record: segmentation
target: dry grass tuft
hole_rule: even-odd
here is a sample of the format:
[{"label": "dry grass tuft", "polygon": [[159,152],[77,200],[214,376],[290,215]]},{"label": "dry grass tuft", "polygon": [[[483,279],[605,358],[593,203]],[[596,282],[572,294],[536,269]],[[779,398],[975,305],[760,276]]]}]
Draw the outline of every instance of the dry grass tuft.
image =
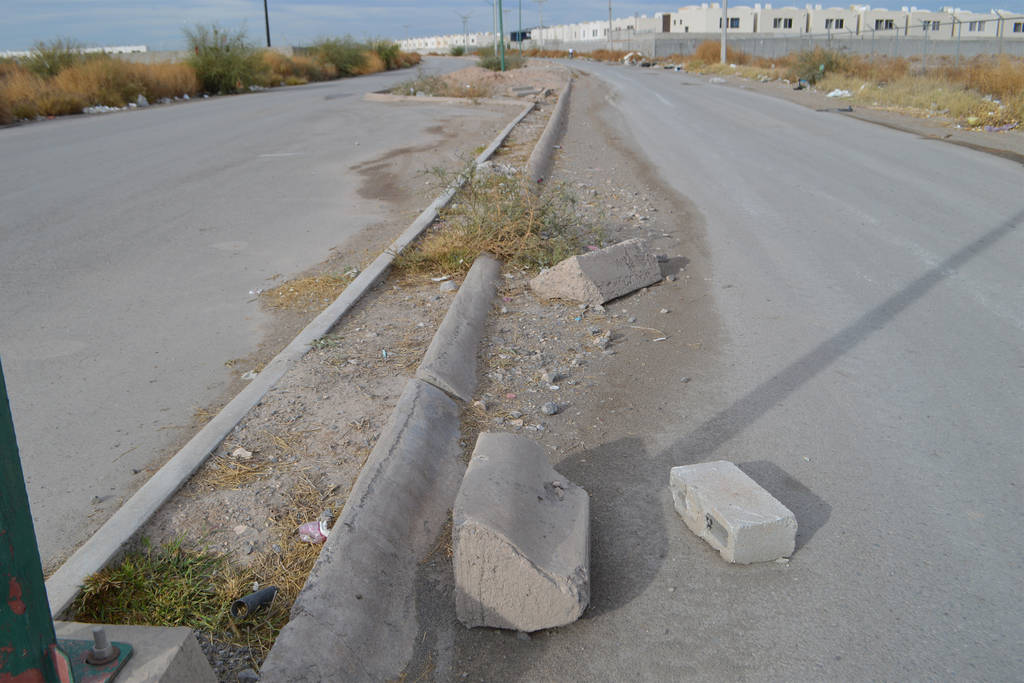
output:
[{"label": "dry grass tuft", "polygon": [[[288,492],[283,509],[275,511],[269,519],[275,541],[275,548],[259,555],[246,567],[232,567],[227,557],[202,548],[189,546],[181,537],[159,548],[153,548],[144,540],[141,550],[127,554],[120,562],[86,579],[83,591],[75,604],[75,619],[91,623],[126,623],[163,626],[184,626],[209,632],[213,637],[250,648],[256,665],[265,658],[278,632],[288,621],[291,609],[323,546],[301,542],[295,530],[304,522],[317,519],[326,509],[336,518],[340,508],[336,487],[326,488],[321,479],[302,476]],[[278,592],[271,606],[236,622],[230,617],[230,607],[233,601],[253,591],[257,587],[277,586]]]},{"label": "dry grass tuft", "polygon": [[387,70],[387,66],[383,58],[374,51],[370,50],[363,53],[363,62],[352,70],[353,75],[365,75],[377,73]]},{"label": "dry grass tuft", "polygon": [[473,83],[459,83],[443,76],[427,75],[421,72],[414,79],[400,83],[392,88],[390,92],[394,94],[411,96],[419,92],[435,97],[459,97],[475,99],[482,99],[490,97],[494,94],[495,84],[477,81]]},{"label": "dry grass tuft", "polygon": [[411,248],[396,257],[395,266],[400,271],[430,274],[444,273],[453,275],[467,272],[478,254],[488,252],[510,265],[531,269],[547,267],[582,250],[587,244],[599,241],[601,237],[593,227],[583,225],[575,208],[575,198],[565,187],[553,186],[538,195],[530,190],[521,176],[507,177],[500,175],[473,175],[460,190],[452,203],[443,212],[437,224]]},{"label": "dry grass tuft", "polygon": [[272,289],[264,291],[260,296],[265,304],[272,308],[304,312],[319,312],[336,299],[355,276],[354,270],[344,275],[329,273],[288,281]]}]

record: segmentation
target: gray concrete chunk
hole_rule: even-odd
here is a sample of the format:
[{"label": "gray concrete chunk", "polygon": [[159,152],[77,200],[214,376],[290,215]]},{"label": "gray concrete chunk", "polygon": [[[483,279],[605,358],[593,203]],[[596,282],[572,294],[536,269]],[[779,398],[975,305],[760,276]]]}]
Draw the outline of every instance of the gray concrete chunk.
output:
[{"label": "gray concrete chunk", "polygon": [[794,551],[797,523],[794,514],[731,462],[716,461],[707,463],[672,468],[670,472],[670,486],[676,510],[691,530],[717,550],[726,561],[743,564],[771,561],[791,555]]},{"label": "gray concrete chunk", "polygon": [[477,387],[476,371],[476,357],[479,344],[490,310],[496,296],[496,285],[501,269],[501,263],[487,254],[481,254],[475,260],[429,347],[416,373],[416,377],[437,387],[463,401],[470,402]]},{"label": "gray concrete chunk", "polygon": [[453,516],[454,569],[456,586],[456,611],[459,620],[468,627],[487,626],[527,632],[569,624],[579,618],[589,603],[589,495],[552,468],[542,447],[526,438],[507,434],[481,433],[456,500]]},{"label": "gray concrete chunk", "polygon": [[660,281],[661,275],[656,256],[652,253],[646,241],[641,239],[630,239],[604,249],[568,258],[530,280],[531,289],[542,298],[570,299],[593,305],[601,304]]}]

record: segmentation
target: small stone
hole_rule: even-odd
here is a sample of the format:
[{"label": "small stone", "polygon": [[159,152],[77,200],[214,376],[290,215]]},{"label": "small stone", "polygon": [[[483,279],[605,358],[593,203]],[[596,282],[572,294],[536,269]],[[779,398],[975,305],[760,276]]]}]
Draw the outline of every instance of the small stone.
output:
[{"label": "small stone", "polygon": [[669,259],[667,255],[663,254],[657,254],[656,257],[658,262],[661,263],[667,262]]},{"label": "small stone", "polygon": [[691,378],[689,377],[685,377],[681,378],[681,380],[682,383],[689,383],[691,380]]},{"label": "small stone", "polygon": [[628,322],[631,324],[633,324],[637,322],[637,318],[635,316],[631,316],[628,318]]},{"label": "small stone", "polygon": [[259,679],[259,674],[251,668],[239,672],[237,675],[237,679],[239,683],[256,683]]},{"label": "small stone", "polygon": [[541,374],[541,379],[545,384],[552,385],[556,384],[559,381],[564,378],[563,374],[557,371],[546,370]]},{"label": "small stone", "polygon": [[458,290],[458,285],[454,281],[448,280],[440,284],[439,289],[441,293],[449,293],[454,292]]},{"label": "small stone", "polygon": [[676,275],[669,274],[671,275],[666,276],[666,280],[669,282],[674,282],[678,279]]},{"label": "small stone", "polygon": [[515,410],[508,412],[508,417],[515,419],[521,418],[524,414],[519,411]]},{"label": "small stone", "polygon": [[600,327],[593,326],[589,328],[589,331],[591,335],[597,335],[601,334],[602,331]]},{"label": "small stone", "polygon": [[253,452],[249,451],[242,447],[237,447],[231,454],[232,457],[237,459],[244,460],[251,460],[253,456]]},{"label": "small stone", "polygon": [[661,314],[668,314],[669,312],[669,310],[665,308],[661,308],[659,312]]},{"label": "small stone", "polygon": [[517,633],[517,639],[521,641],[530,641],[531,637],[525,632],[521,631]]},{"label": "small stone", "polygon": [[609,332],[607,332],[593,340],[593,344],[598,347],[602,349],[607,349],[611,342],[611,336]]},{"label": "small stone", "polygon": [[541,409],[544,414],[549,416],[556,415],[559,411],[559,407],[556,403],[552,402],[547,402],[543,404]]}]

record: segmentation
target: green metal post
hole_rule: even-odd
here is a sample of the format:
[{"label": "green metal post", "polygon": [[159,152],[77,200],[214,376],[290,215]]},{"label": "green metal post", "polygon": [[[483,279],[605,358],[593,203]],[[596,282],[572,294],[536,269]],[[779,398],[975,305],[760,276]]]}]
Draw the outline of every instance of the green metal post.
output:
[{"label": "green metal post", "polygon": [[504,38],[503,19],[502,0],[497,0],[498,24],[498,38],[500,42],[500,63],[502,72],[506,71],[505,64],[505,49]]},{"label": "green metal post", "polygon": [[56,637],[50,613],[42,568],[20,460],[3,372],[0,365],[0,680],[31,681],[55,681],[59,679],[51,658],[51,651],[56,644]]}]

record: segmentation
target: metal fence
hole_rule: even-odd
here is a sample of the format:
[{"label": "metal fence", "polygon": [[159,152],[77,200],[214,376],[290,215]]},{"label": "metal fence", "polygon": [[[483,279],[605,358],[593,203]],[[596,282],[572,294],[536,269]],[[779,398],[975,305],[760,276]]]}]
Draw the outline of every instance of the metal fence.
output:
[{"label": "metal fence", "polygon": [[[984,55],[1006,55],[1024,57],[1024,16],[1004,17],[998,22],[985,22],[998,24],[997,35],[976,38],[969,29],[972,22],[952,21],[948,22],[924,21],[887,30],[862,29],[860,33],[847,29],[818,33],[729,33],[727,40],[731,47],[753,56],[774,59],[793,53],[820,48],[838,50],[853,54],[927,58],[937,56],[946,56],[955,59]],[[553,50],[567,50],[571,48],[580,53],[609,48],[616,50],[636,51],[652,57],[662,57],[674,54],[691,55],[702,42],[720,40],[720,33],[635,33],[631,31],[614,31],[612,40],[566,41],[547,39],[542,46],[536,41],[525,41],[524,47],[542,47]]]}]

